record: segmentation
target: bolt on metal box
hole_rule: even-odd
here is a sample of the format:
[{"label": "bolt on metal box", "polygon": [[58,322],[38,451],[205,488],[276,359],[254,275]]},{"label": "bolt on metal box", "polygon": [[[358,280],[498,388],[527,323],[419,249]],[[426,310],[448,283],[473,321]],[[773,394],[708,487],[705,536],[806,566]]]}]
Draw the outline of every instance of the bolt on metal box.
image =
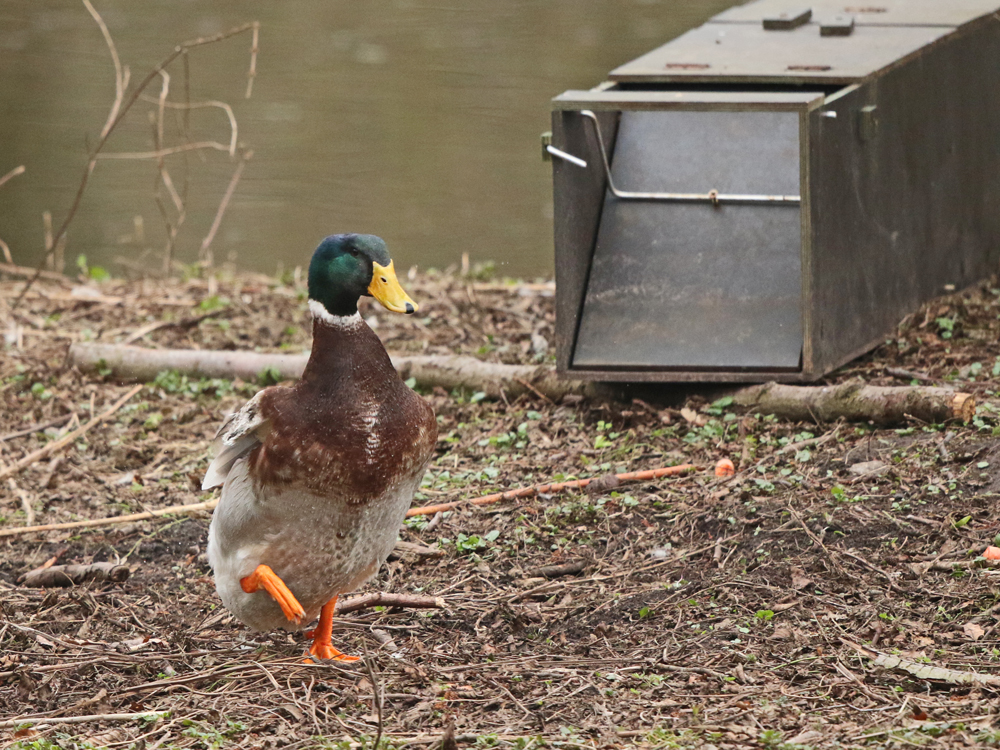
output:
[{"label": "bolt on metal box", "polygon": [[725,11],[702,26],[612,71],[607,82],[589,91],[567,91],[553,100],[552,132],[542,149],[553,163],[558,371],[578,378],[611,381],[810,381],[876,346],[924,301],[996,273],[1000,256],[1000,15],[997,0],[874,0],[859,4],[818,0],[809,7],[762,0]]}]

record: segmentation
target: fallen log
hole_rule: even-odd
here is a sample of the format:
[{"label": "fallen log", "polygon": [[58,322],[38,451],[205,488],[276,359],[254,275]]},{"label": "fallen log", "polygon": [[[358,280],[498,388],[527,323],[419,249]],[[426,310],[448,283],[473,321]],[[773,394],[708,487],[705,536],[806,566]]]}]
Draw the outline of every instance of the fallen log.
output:
[{"label": "fallen log", "polygon": [[22,585],[33,588],[66,587],[77,585],[87,582],[121,582],[127,580],[131,572],[128,566],[107,562],[98,562],[89,564],[78,564],[54,565],[33,570],[24,575]]},{"label": "fallen log", "polygon": [[[116,380],[126,382],[152,382],[161,371],[175,370],[190,377],[221,378],[254,381],[266,371],[282,380],[298,379],[308,359],[306,354],[293,355],[232,351],[157,349],[111,344],[75,343],[70,348],[69,361],[83,372],[111,371]],[[392,355],[393,365],[404,379],[413,378],[423,388],[443,387],[447,390],[465,389],[472,392],[482,391],[490,398],[500,398],[501,391],[512,398],[530,392],[556,402],[569,394],[594,398],[600,391],[600,385],[559,378],[552,367],[544,365],[512,365],[484,362],[469,356],[410,356]]]},{"label": "fallen log", "polygon": [[968,422],[974,416],[976,404],[973,395],[941,387],[923,386],[881,386],[867,385],[860,381],[851,381],[840,385],[826,386],[799,386],[771,383],[739,389],[733,396],[734,403],[749,410],[772,415],[787,421],[832,422],[841,419],[854,422],[870,422],[882,426],[902,423],[912,418],[926,423],[941,423],[956,419]]},{"label": "fallen log", "polygon": [[[887,425],[903,423],[910,418],[928,423],[939,423],[954,419],[970,420],[976,410],[973,395],[933,386],[875,386],[853,381],[835,386],[799,386],[771,383],[739,389],[733,393],[734,403],[747,410],[773,415],[789,421],[831,422],[841,419]],[[306,354],[294,355],[228,351],[155,349],[113,344],[76,343],[70,347],[70,362],[86,373],[109,369],[118,381],[151,382],[163,370],[174,370],[192,377],[238,378],[252,382],[265,370],[287,380],[299,378],[308,358]],[[491,398],[499,398],[502,392],[512,398],[530,392],[556,402],[569,395],[591,398],[608,394],[607,386],[562,378],[549,365],[512,365],[484,362],[468,356],[396,356],[392,357],[393,364],[404,379],[413,378],[420,387],[429,388],[439,386],[447,390],[461,389],[484,393]]]},{"label": "fallen log", "polygon": [[263,371],[271,371],[283,380],[294,380],[301,376],[309,355],[265,354],[241,351],[166,349],[152,349],[130,345],[75,343],[70,346],[69,361],[83,372],[95,372],[106,369],[111,371],[115,380],[125,382],[152,382],[160,372],[174,370],[188,377],[238,379],[254,382]]}]

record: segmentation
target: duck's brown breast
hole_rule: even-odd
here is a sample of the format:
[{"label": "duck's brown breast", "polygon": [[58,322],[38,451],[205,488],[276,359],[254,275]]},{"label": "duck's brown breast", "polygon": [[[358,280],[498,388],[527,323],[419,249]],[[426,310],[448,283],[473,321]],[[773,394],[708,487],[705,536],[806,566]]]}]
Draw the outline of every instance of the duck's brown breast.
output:
[{"label": "duck's brown breast", "polygon": [[251,455],[250,472],[255,481],[269,486],[299,486],[317,494],[334,492],[361,504],[383,495],[390,489],[424,471],[437,439],[436,419],[429,404],[400,380],[377,336],[362,322],[352,330],[330,330],[319,322],[314,328],[314,350],[302,379],[292,387],[270,391],[260,404],[271,430]]}]

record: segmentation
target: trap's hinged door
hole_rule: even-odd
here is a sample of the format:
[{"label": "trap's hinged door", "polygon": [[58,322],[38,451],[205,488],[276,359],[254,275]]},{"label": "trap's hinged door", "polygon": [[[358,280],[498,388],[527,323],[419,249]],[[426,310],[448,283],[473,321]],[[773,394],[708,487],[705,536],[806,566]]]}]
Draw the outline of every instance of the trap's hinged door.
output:
[{"label": "trap's hinged door", "polygon": [[[648,97],[643,109],[629,109],[627,103],[640,92],[567,92],[558,101],[568,107],[574,93],[606,105],[617,99],[620,107],[613,150],[576,155],[590,162],[606,160],[608,173],[589,268],[580,299],[578,324],[567,369],[593,371],[634,370],[792,372],[802,369],[803,333],[803,250],[802,191],[803,115],[810,103],[823,101],[820,93],[709,93],[696,103],[699,94],[684,92],[687,108],[649,106]],[[583,106],[577,115],[599,131],[597,116]],[[563,173],[572,176],[572,166],[562,166]],[[658,99],[669,101],[666,91]]]}]

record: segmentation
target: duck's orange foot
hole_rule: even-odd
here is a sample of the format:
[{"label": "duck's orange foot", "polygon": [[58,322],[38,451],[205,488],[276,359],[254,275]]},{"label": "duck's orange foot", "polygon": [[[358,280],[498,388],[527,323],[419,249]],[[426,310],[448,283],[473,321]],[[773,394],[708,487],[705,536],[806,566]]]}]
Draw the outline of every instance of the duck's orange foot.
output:
[{"label": "duck's orange foot", "polygon": [[[350,662],[359,660],[359,657],[347,655],[333,647],[331,639],[332,621],[337,599],[336,595],[321,608],[319,623],[314,630],[307,632],[308,636],[314,639],[308,653],[317,659],[343,661]],[[316,659],[306,658],[306,663],[313,662]]]},{"label": "duck's orange foot", "polygon": [[[316,659],[341,661],[348,662],[358,661],[359,657],[348,655],[340,651],[330,643],[314,642],[308,652],[310,656]],[[313,662],[315,659],[306,657],[305,662]]]},{"label": "duck's orange foot", "polygon": [[268,565],[260,564],[252,574],[240,580],[241,587],[245,593],[253,593],[262,588],[277,602],[286,618],[296,625],[300,624],[305,615],[304,609],[283,581]]}]

